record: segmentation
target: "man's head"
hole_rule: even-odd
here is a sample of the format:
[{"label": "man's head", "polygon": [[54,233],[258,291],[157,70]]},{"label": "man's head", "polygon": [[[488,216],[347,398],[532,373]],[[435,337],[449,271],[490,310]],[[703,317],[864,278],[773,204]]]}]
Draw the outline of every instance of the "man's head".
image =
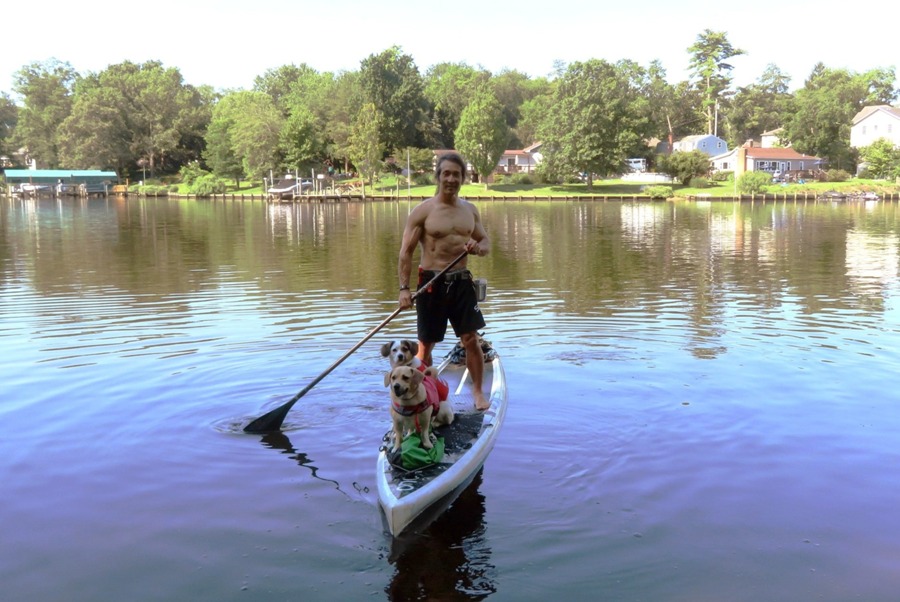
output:
[{"label": "man's head", "polygon": [[446,162],[451,162],[456,164],[461,170],[462,181],[464,181],[466,176],[466,163],[459,153],[453,151],[449,151],[440,155],[437,160],[435,170],[435,178],[439,183],[442,170]]}]

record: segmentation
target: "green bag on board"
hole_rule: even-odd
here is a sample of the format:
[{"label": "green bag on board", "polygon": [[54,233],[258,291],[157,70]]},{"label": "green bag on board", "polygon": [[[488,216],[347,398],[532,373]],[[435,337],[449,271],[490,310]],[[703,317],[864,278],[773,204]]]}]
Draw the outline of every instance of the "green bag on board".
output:
[{"label": "green bag on board", "polygon": [[420,437],[418,433],[414,432],[408,435],[401,443],[401,466],[408,471],[438,463],[442,460],[444,453],[444,438],[440,437],[434,442],[431,450],[422,447]]}]

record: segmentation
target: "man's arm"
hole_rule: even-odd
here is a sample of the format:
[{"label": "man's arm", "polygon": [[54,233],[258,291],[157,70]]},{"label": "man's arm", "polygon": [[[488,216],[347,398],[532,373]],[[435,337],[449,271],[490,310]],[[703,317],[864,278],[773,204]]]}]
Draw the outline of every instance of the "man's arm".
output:
[{"label": "man's arm", "polygon": [[424,233],[424,212],[419,211],[421,205],[412,210],[407,220],[402,239],[398,261],[398,278],[400,291],[399,300],[401,308],[407,308],[411,306],[411,289],[413,285],[410,280],[411,276],[413,254]]},{"label": "man's arm", "polygon": [[[470,204],[473,214],[475,223],[473,231],[471,235],[471,240],[466,246],[466,250],[471,254],[479,256],[486,256],[490,251],[490,240],[483,226],[478,210],[474,205]],[[476,244],[472,244],[473,240]]]}]

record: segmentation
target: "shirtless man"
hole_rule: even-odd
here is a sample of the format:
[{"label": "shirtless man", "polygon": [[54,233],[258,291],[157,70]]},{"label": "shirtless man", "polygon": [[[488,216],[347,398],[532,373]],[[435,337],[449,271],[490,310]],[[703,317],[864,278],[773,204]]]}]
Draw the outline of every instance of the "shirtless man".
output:
[{"label": "shirtless man", "polygon": [[[490,243],[476,206],[457,196],[466,174],[465,162],[458,153],[449,152],[439,157],[435,173],[438,184],[437,194],[417,205],[409,215],[403,235],[398,264],[398,272],[400,288],[399,303],[402,310],[411,307],[410,277],[414,250],[420,245],[422,250],[420,260],[418,289],[465,251],[470,255],[484,256],[489,253]],[[468,257],[463,257],[453,269],[416,297],[417,323],[419,346],[418,357],[430,366],[433,347],[444,339],[448,319],[466,351],[466,365],[472,380],[476,409],[483,410],[490,406],[482,390],[484,358],[477,332],[485,323],[477,302],[476,290],[471,274],[466,268]]]}]

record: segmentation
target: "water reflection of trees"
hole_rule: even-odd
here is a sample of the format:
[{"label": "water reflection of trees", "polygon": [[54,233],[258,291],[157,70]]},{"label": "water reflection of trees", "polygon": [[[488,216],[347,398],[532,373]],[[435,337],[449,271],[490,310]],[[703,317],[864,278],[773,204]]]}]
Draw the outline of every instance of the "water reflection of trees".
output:
[{"label": "water reflection of trees", "polygon": [[[811,202],[750,203],[620,202],[479,202],[479,208],[494,245],[492,255],[472,261],[474,269],[492,283],[493,289],[551,291],[560,303],[554,310],[579,316],[611,316],[623,311],[637,311],[648,321],[670,315],[673,307],[693,325],[697,349],[712,350],[728,314],[728,299],[736,296],[762,313],[790,304],[811,315],[824,309],[860,306],[873,311],[884,307],[884,290],[896,278],[897,208],[893,203],[837,205]],[[114,198],[82,200],[5,201],[3,235],[4,271],[28,266],[32,285],[44,295],[114,293],[141,303],[218,289],[227,283],[244,283],[272,303],[297,304],[290,296],[317,290],[358,299],[387,304],[395,300],[396,260],[403,225],[411,206],[408,202],[267,204],[256,201],[178,201]]]},{"label": "water reflection of trees", "polygon": [[501,253],[512,249],[516,259],[504,276],[506,285],[526,292],[534,281],[559,294],[559,311],[576,315],[608,317],[638,310],[646,320],[672,320],[674,306],[680,319],[689,321],[693,335],[688,347],[699,357],[710,357],[724,350],[719,342],[738,298],[741,308],[763,314],[789,306],[806,314],[864,306],[868,309],[882,307],[885,290],[896,277],[897,211],[893,204],[868,209],[859,204],[835,205],[812,202],[720,203],[609,203],[531,203],[484,211],[488,228]]}]

